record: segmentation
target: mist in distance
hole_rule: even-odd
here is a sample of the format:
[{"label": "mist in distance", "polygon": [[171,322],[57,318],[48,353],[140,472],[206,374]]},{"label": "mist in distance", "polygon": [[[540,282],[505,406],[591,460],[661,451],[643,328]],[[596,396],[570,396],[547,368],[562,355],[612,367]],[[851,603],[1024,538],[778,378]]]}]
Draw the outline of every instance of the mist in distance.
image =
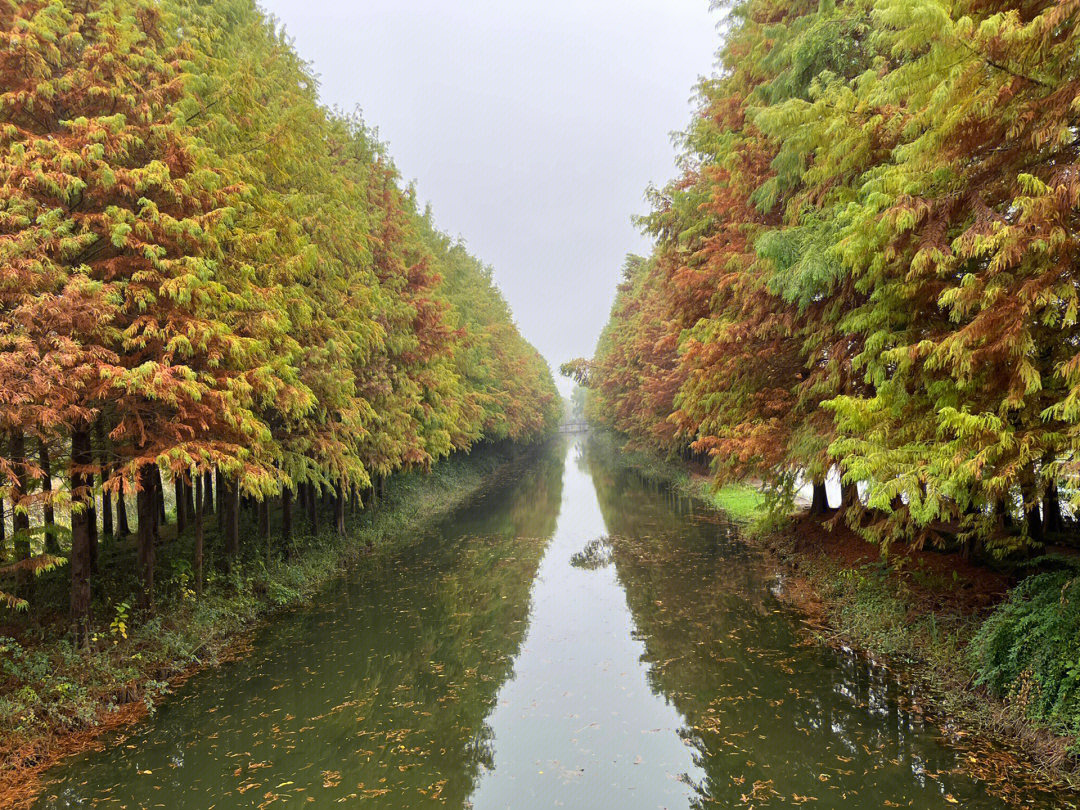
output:
[{"label": "mist in distance", "polygon": [[368,124],[376,128],[405,179],[416,181],[420,202],[430,201],[439,228],[466,241],[471,251],[491,266],[525,337],[537,346],[553,368],[573,357],[591,355],[610,308],[626,253],[648,253],[648,243],[631,221],[649,210],[643,195],[651,182],[661,186],[676,175],[676,151],[669,136],[689,123],[696,80],[711,71],[719,39],[708,0],[556,0],[541,5],[473,0],[364,0],[358,3],[321,0],[260,0],[264,9],[278,18],[319,77],[322,101],[349,110],[360,107]]}]

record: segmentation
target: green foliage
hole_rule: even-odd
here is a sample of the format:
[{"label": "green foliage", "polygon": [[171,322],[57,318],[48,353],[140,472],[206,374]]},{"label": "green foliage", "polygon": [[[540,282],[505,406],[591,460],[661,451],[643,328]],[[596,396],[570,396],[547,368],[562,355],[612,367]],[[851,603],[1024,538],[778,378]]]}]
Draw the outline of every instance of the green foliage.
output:
[{"label": "green foliage", "polygon": [[1016,703],[1030,716],[1072,734],[1080,734],[1080,576],[1075,565],[1070,564],[1061,570],[1035,575],[1023,581],[984,623],[973,640],[970,650],[972,661],[978,672],[978,682],[986,686],[996,695]]},{"label": "green foliage", "polygon": [[865,496],[846,505],[849,525],[874,542],[969,543],[1000,556],[1026,551],[1064,528],[1058,492],[1080,493],[1076,480],[1078,355],[1076,260],[1080,247],[1080,182],[1071,168],[1080,158],[1076,119],[1080,4],[961,0],[840,0],[818,3],[742,0],[732,4],[717,75],[699,84],[699,110],[682,138],[684,173],[652,197],[654,210],[642,223],[657,242],[651,257],[631,262],[589,371],[590,417],[652,447],[706,455],[720,484],[753,476],[782,493],[793,475],[820,482],[835,468]]},{"label": "green foliage", "polygon": [[[325,108],[318,102],[317,81],[277,23],[249,0],[0,1],[0,355],[0,385],[6,397],[0,420],[0,493],[14,508],[13,538],[20,560],[61,541],[72,546],[72,620],[81,635],[89,618],[90,533],[60,526],[56,516],[87,515],[77,504],[121,492],[146,501],[157,474],[181,489],[208,474],[258,502],[304,488],[365,496],[391,475],[429,469],[435,462],[488,441],[538,442],[562,415],[548,364],[521,335],[489,269],[437,229],[429,212],[417,210],[415,190],[403,183],[383,143],[359,116]],[[141,607],[153,599],[155,526],[139,526]],[[201,575],[193,560],[157,581],[190,598]],[[24,436],[61,462],[64,484],[27,456]],[[4,583],[2,600],[16,609],[30,608],[24,593]],[[43,515],[42,527],[30,527],[29,515]],[[240,556],[234,537],[227,556]]]},{"label": "green foliage", "polygon": [[116,607],[115,614],[109,626],[110,633],[114,636],[114,643],[120,639],[126,640],[128,637],[128,625],[131,608],[130,602],[125,601],[120,603]]}]

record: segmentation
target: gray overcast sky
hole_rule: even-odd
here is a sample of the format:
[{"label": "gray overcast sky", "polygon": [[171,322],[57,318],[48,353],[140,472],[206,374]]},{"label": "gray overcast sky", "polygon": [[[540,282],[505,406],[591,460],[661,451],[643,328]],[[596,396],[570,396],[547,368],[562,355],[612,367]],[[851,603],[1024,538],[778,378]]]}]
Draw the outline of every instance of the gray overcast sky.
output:
[{"label": "gray overcast sky", "polygon": [[624,255],[649,251],[630,219],[648,210],[642,195],[650,181],[661,185],[675,175],[675,151],[668,136],[688,124],[695,80],[711,71],[719,41],[708,0],[551,0],[528,3],[510,0],[259,0],[264,9],[277,17],[320,77],[323,102],[351,110],[359,105],[368,124],[377,128],[406,180],[416,179],[420,200],[432,202],[438,227],[465,240],[473,253],[491,266],[523,332],[554,367],[573,357],[591,355],[611,304]]}]

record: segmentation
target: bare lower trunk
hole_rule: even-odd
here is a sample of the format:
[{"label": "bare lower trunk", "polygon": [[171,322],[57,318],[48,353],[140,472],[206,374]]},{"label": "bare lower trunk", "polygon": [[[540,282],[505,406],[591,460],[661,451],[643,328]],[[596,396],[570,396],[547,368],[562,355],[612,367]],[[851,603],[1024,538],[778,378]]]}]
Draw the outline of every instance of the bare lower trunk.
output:
[{"label": "bare lower trunk", "polygon": [[1010,529],[1013,525],[1013,521],[1011,513],[1004,499],[999,499],[995,505],[995,513],[998,519],[999,525],[1004,529]]},{"label": "bare lower trunk", "polygon": [[182,475],[174,475],[174,495],[176,515],[177,535],[178,537],[187,529],[186,498],[184,491],[184,483]]},{"label": "bare lower trunk", "polygon": [[1030,481],[1022,486],[1023,508],[1024,516],[1028,531],[1028,536],[1035,542],[1042,542],[1044,536],[1043,523],[1036,487]]},{"label": "bare lower trunk", "polygon": [[265,499],[257,503],[258,521],[260,536],[264,538],[268,538],[270,533],[269,512],[269,501]]},{"label": "bare lower trunk", "polygon": [[193,563],[196,594],[203,594],[204,571],[204,506],[203,499],[204,487],[203,480],[198,479],[195,487],[194,520],[194,558]]},{"label": "bare lower trunk", "polygon": [[228,481],[225,487],[225,500],[226,524],[225,529],[226,551],[231,565],[236,561],[240,554],[239,537],[239,513],[240,499],[238,490],[234,482]]},{"label": "bare lower trunk", "polygon": [[123,538],[128,537],[131,533],[130,525],[128,519],[126,495],[121,487],[116,498],[116,515],[117,521],[116,528],[117,536]]},{"label": "bare lower trunk", "polygon": [[293,494],[291,488],[284,487],[282,493],[282,521],[281,534],[284,547],[288,550],[291,542],[292,524],[292,516]]},{"label": "bare lower trunk", "polygon": [[318,512],[315,488],[313,484],[308,484],[307,490],[308,500],[308,506],[309,520],[312,534],[317,534],[319,529],[318,522]]},{"label": "bare lower trunk", "polygon": [[194,518],[195,509],[193,485],[194,477],[190,481],[185,479],[183,483],[184,503],[185,515],[188,525],[192,522]]},{"label": "bare lower trunk", "polygon": [[227,509],[228,494],[223,475],[220,470],[216,470],[216,477],[217,508],[218,520],[218,533],[224,538]]},{"label": "bare lower trunk", "polygon": [[842,484],[841,495],[841,509],[847,509],[858,507],[861,503],[857,484]]},{"label": "bare lower trunk", "polygon": [[345,501],[346,497],[344,484],[339,482],[335,495],[335,508],[336,528],[338,535],[343,537],[346,533],[345,522]]},{"label": "bare lower trunk", "polygon": [[86,476],[87,485],[91,488],[88,500],[88,514],[90,538],[90,559],[91,571],[95,574],[99,573],[99,538],[96,503],[96,497],[94,491],[94,477],[92,473]]},{"label": "bare lower trunk", "polygon": [[214,509],[213,475],[208,470],[203,476],[203,489],[204,507],[207,514],[213,513]]},{"label": "bare lower trunk", "polygon": [[[27,560],[31,555],[29,516],[22,502],[27,493],[27,480],[24,435],[21,430],[13,430],[10,435],[10,460],[15,473],[11,488],[13,540],[16,560]],[[30,574],[28,570],[19,570],[18,583],[24,589],[30,586]]]},{"label": "bare lower trunk", "polygon": [[[45,551],[50,554],[56,555],[60,554],[60,549],[55,521],[55,513],[51,497],[52,489],[52,480],[51,461],[47,444],[42,440],[39,444],[39,459],[42,470],[41,485],[45,496],[43,506],[44,540]],[[0,540],[0,556],[2,556],[2,540]]]},{"label": "bare lower trunk", "polygon": [[102,535],[107,538],[112,538],[114,534],[113,507],[112,508],[113,495],[106,490],[106,484],[111,473],[111,467],[109,459],[108,442],[102,420],[97,420],[98,446],[98,458],[100,467],[102,512]]},{"label": "bare lower trunk", "polygon": [[77,430],[72,432],[72,472],[70,478],[72,498],[71,523],[71,545],[70,566],[71,570],[70,615],[76,647],[84,646],[87,642],[91,603],[90,517],[88,500],[92,496],[87,475],[80,471],[91,463],[91,445],[89,431]]},{"label": "bare lower trunk", "polygon": [[113,497],[112,493],[104,489],[104,485],[108,477],[103,473],[102,478],[103,487],[101,496],[102,508],[102,535],[106,538],[111,538],[114,534],[113,507]]},{"label": "bare lower trunk", "polygon": [[139,471],[139,487],[136,498],[138,519],[137,550],[138,570],[140,581],[139,605],[146,610],[153,604],[155,548],[155,537],[158,509],[156,479],[157,468],[153,465],[144,465]]},{"label": "bare lower trunk", "polygon": [[155,485],[158,525],[161,526],[167,525],[167,515],[165,507],[164,488],[160,468],[154,465],[153,472],[155,479]]},{"label": "bare lower trunk", "polygon": [[1047,486],[1043,501],[1044,521],[1045,531],[1051,533],[1059,533],[1063,531],[1064,525],[1062,516],[1059,492],[1056,482],[1051,481]]},{"label": "bare lower trunk", "polygon": [[257,503],[259,529],[259,533],[265,544],[267,562],[269,562],[272,556],[272,547],[269,516],[269,500],[265,498]]},{"label": "bare lower trunk", "polygon": [[813,487],[813,493],[810,511],[810,515],[824,515],[828,513],[829,509],[826,486],[824,481],[815,480],[812,485]]}]

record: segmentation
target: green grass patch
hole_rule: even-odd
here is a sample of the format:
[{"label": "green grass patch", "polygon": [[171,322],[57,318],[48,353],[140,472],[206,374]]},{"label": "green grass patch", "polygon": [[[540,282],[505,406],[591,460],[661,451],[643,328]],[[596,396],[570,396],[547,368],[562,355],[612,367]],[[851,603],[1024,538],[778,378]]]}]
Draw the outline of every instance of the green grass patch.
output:
[{"label": "green grass patch", "polygon": [[739,483],[727,485],[716,491],[708,482],[698,482],[698,494],[700,498],[726,513],[739,522],[748,523],[758,518],[766,503],[765,495],[758,489],[748,484]]}]

